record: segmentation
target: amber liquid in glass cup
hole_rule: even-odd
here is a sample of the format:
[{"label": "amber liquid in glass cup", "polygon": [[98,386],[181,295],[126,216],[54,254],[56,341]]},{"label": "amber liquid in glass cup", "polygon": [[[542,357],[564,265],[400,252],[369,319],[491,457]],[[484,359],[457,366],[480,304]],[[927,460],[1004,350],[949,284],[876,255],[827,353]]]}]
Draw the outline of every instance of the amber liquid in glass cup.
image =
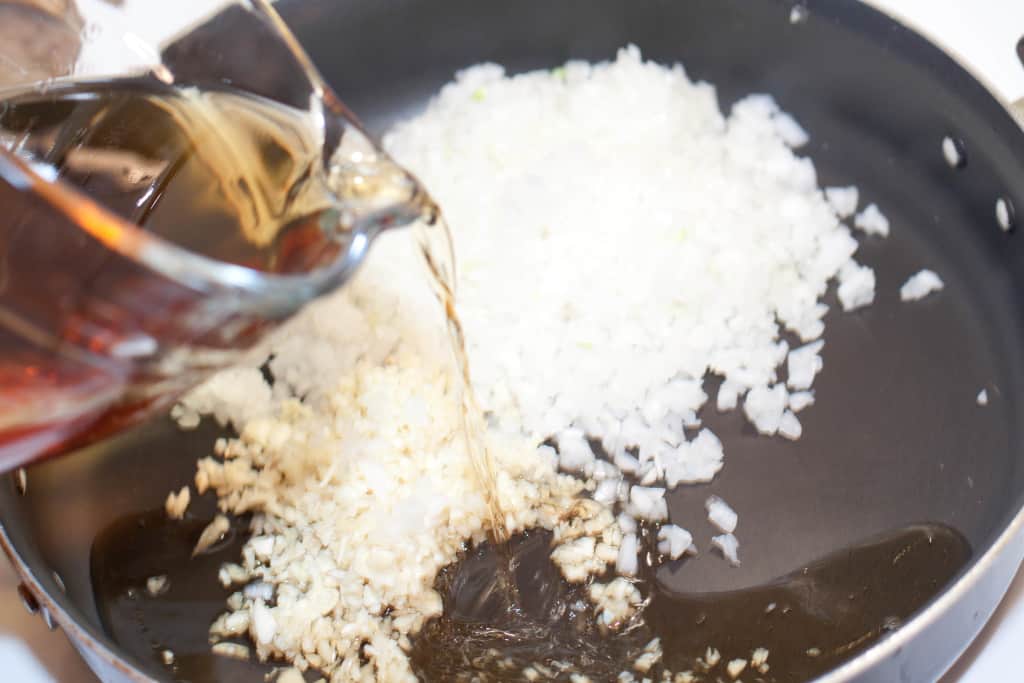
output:
[{"label": "amber liquid in glass cup", "polygon": [[[101,77],[74,77],[0,88],[0,470],[99,439],[160,411],[212,372],[227,365],[308,300],[343,283],[352,274],[378,230],[411,222],[432,208],[417,182],[376,148],[322,81],[283,24],[265,2],[232,4],[161,48],[159,61],[142,71]],[[35,11],[22,5],[11,9],[0,0],[0,13]],[[252,55],[259,55],[260,69],[252,68]]]}]

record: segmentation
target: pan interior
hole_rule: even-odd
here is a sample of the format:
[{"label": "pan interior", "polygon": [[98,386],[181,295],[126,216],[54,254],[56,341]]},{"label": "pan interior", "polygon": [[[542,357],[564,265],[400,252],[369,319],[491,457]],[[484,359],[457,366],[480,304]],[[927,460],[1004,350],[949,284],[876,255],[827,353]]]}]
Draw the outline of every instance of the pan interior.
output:
[{"label": "pan interior", "polygon": [[[806,151],[815,161],[822,186],[855,184],[890,217],[894,233],[886,242],[864,241],[858,257],[878,273],[876,304],[853,314],[830,313],[827,320],[825,367],[816,384],[817,404],[805,413],[803,438],[795,444],[756,436],[738,414],[704,416],[726,445],[726,468],[710,486],[682,487],[669,496],[672,517],[686,520],[697,538],[710,537],[702,502],[712,492],[728,500],[740,513],[743,566],[727,570],[719,557],[706,553],[658,576],[667,591],[692,596],[729,595],[759,589],[838,551],[924,523],[954,530],[970,550],[919,602],[924,602],[967,562],[988,547],[1024,502],[1024,467],[1019,456],[1021,435],[1013,417],[1020,411],[1024,325],[1016,299],[1024,279],[1021,235],[999,231],[994,216],[995,199],[1003,195],[1024,213],[1024,138],[1007,115],[973,80],[913,34],[865,7],[810,2],[808,20],[792,25],[788,2],[721,0],[628,2],[624,0],[531,0],[497,5],[466,0],[384,0],[338,3],[327,0],[283,1],[282,10],[342,98],[376,131],[413,112],[458,69],[482,61],[497,61],[514,71],[557,65],[568,58],[609,59],[618,47],[633,41],[653,60],[685,63],[691,76],[715,82],[723,108],[749,92],[771,92],[813,135]],[[58,592],[45,566],[60,573],[74,614],[102,630],[90,573],[90,549],[96,536],[118,520],[158,508],[169,490],[190,482],[195,459],[211,451],[213,427],[183,434],[164,419],[78,454],[31,468],[25,497],[4,489],[0,502],[5,528],[47,589]],[[897,290],[906,277],[924,267],[936,270],[947,284],[941,295],[912,304],[900,303]],[[252,672],[229,660],[215,660],[192,680],[230,681]],[[967,167],[953,170],[943,160],[940,141],[948,134],[964,142]],[[136,661],[157,675],[161,670],[148,643],[130,648]],[[215,615],[224,596],[203,597],[198,588],[186,598]],[[194,514],[213,514],[212,500],[203,500]],[[984,387],[991,401],[982,408],[974,399]],[[173,629],[197,628],[182,621]]]}]

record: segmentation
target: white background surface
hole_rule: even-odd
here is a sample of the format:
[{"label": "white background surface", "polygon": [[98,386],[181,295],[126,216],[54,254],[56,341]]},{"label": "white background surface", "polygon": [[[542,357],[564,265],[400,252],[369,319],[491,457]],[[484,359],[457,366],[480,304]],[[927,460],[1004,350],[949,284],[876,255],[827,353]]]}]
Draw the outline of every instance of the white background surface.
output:
[{"label": "white background surface", "polygon": [[[1005,100],[1024,98],[1024,68],[1015,55],[1015,44],[1024,33],[1024,0],[871,0],[877,5],[904,19],[956,53]],[[31,683],[56,680],[65,683],[96,683],[94,679],[61,634],[48,632],[39,618],[29,617],[15,595],[16,582],[5,562],[0,558],[0,680],[16,683]],[[993,618],[979,638],[941,682],[946,683],[985,683],[1015,679],[1019,671],[1020,650],[1024,647],[1024,572],[1021,572]],[[178,22],[168,21],[186,5],[210,6],[212,0],[182,0],[164,3],[153,0],[128,0],[129,9],[154,17],[153,26],[181,26]],[[95,0],[82,0],[87,4],[95,4]]]}]

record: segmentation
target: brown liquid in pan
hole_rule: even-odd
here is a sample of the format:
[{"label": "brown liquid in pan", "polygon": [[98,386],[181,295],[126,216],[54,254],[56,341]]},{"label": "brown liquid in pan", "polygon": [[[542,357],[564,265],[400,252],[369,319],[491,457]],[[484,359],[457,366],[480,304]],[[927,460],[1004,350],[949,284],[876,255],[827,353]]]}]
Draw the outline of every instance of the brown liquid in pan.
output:
[{"label": "brown liquid in pan", "polygon": [[[962,535],[943,525],[914,525],[831,554],[765,585],[719,594],[686,594],[667,590],[660,579],[672,571],[672,563],[648,572],[639,587],[651,599],[640,626],[625,634],[602,635],[580,587],[567,584],[549,559],[550,535],[543,531],[514,536],[503,553],[486,543],[440,573],[436,585],[445,600],[445,613],[415,638],[411,657],[415,671],[425,681],[517,681],[525,667],[538,662],[557,672],[560,662],[568,666],[556,680],[568,680],[569,670],[589,674],[594,681],[610,681],[630,665],[651,637],[661,637],[665,666],[674,671],[701,671],[698,661],[709,645],[721,651],[722,663],[697,680],[729,680],[723,664],[734,658],[748,658],[756,647],[769,649],[767,674],[746,671],[741,680],[780,683],[806,681],[863,651],[902,623],[942,590],[967,562],[971,549]],[[193,545],[208,520],[168,521],[162,510],[120,520],[97,538],[92,551],[92,575],[96,601],[104,626],[112,638],[158,676],[196,683],[231,683],[256,680],[274,667],[213,656],[206,636],[210,624],[224,610],[229,591],[221,588],[216,577],[220,564],[237,560],[245,540],[248,520],[234,520],[231,534],[208,554],[191,559]],[[166,593],[152,598],[144,588],[148,577],[167,574],[170,586]],[[175,652],[175,665],[166,668],[160,658],[164,648]],[[502,583],[509,576],[516,583],[516,600]]]}]

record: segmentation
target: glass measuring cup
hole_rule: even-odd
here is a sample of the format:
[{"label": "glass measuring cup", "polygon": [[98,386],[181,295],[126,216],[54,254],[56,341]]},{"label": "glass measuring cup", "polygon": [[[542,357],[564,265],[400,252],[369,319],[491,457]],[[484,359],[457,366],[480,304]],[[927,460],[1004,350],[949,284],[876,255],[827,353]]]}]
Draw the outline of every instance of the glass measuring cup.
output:
[{"label": "glass measuring cup", "polygon": [[[309,300],[346,282],[379,230],[415,221],[429,205],[417,182],[379,151],[322,79],[268,2],[111,3],[102,0],[0,0],[0,84],[0,470],[102,437],[167,408],[183,392],[226,364]],[[169,146],[157,139],[150,146],[119,148],[116,140],[147,140],[148,130],[130,115],[138,99],[173,124],[180,110],[151,105],[166,98],[204,98],[211,92],[236,104],[254,102],[277,117],[247,159],[270,158],[294,180],[321,173],[332,180],[333,202],[305,215],[280,214],[282,233],[256,254],[243,239],[209,239],[217,221],[188,211],[187,194],[205,191],[195,180],[170,201],[181,168],[203,168],[201,146],[194,137]],[[240,197],[247,212],[260,192],[239,167],[237,175],[210,177],[221,196]],[[304,167],[286,155],[276,133],[311,143],[315,159]],[[211,144],[235,134],[232,108],[205,140]],[[121,88],[128,86],[131,106],[122,106]],[[289,194],[278,207],[296,203]]]}]

